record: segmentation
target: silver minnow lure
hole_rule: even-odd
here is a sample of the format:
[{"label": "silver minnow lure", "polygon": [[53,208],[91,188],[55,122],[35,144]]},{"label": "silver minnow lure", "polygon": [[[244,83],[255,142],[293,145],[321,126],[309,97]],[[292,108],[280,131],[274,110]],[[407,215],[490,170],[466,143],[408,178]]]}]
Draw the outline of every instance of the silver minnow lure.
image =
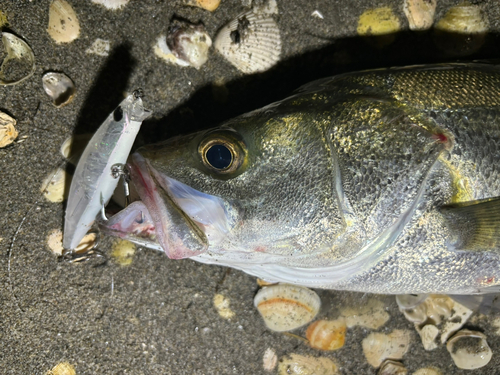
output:
[{"label": "silver minnow lure", "polygon": [[125,98],[120,104],[107,118],[102,124],[89,142],[82,155],[78,164],[71,184],[65,216],[63,244],[64,248],[70,250],[75,249],[92,225],[103,206],[107,204],[118,184],[119,177],[112,172],[113,166],[120,166],[125,164],[143,120],[151,115],[151,111],[144,109],[141,97],[141,90],[136,90]]}]

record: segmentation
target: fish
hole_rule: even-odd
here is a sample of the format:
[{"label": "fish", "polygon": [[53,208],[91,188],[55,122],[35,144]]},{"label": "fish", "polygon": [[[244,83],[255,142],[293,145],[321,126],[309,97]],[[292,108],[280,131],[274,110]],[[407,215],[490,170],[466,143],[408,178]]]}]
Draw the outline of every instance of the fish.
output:
[{"label": "fish", "polygon": [[317,288],[387,294],[412,294],[435,293],[461,295],[500,292],[500,68],[493,65],[468,63],[390,68],[343,74],[313,82],[302,87],[286,99],[232,119],[215,128],[175,137],[137,149],[127,160],[131,183],[139,198],[107,221],[99,223],[102,232],[164,252],[171,259],[187,259],[235,268],[265,280]]}]

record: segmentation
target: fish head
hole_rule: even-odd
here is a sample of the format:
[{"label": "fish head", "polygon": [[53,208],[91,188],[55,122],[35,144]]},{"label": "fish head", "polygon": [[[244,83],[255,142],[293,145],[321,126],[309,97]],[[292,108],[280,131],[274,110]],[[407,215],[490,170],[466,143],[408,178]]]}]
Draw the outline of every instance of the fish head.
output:
[{"label": "fish head", "polygon": [[217,128],[197,133],[173,138],[157,144],[143,147],[131,156],[129,164],[133,183],[144,206],[126,209],[106,223],[105,230],[137,242],[138,238],[158,244],[170,258],[209,257],[223,264],[244,260],[262,262],[295,257],[300,258],[314,252],[324,252],[330,250],[329,244],[345,231],[344,221],[332,189],[334,182],[329,149],[325,144],[321,126],[299,126],[306,120],[301,112],[278,114],[270,109],[264,109],[234,119]]}]

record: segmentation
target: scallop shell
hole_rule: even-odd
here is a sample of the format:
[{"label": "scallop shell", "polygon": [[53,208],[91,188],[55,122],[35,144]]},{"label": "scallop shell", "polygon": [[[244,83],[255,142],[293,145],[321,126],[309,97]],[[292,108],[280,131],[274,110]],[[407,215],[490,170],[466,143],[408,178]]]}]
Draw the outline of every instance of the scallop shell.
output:
[{"label": "scallop shell", "polygon": [[43,87],[48,96],[52,99],[53,103],[56,107],[61,107],[71,102],[74,96],[76,91],[75,86],[72,80],[66,75],[62,73],[52,72],[48,72],[43,75],[42,80]]},{"label": "scallop shell", "polygon": [[447,344],[447,349],[451,356],[455,364],[458,368],[470,370],[480,368],[488,364],[492,357],[492,352],[486,340],[486,336],[480,332],[465,330],[461,330],[450,339]]},{"label": "scallop shell", "polygon": [[345,340],[346,328],[345,320],[342,318],[332,321],[326,320],[318,320],[309,325],[306,332],[306,337],[309,341],[310,346],[317,349],[331,351],[339,349],[344,346]]},{"label": "scallop shell", "polygon": [[16,120],[4,113],[0,111],[0,148],[5,147],[9,145],[14,142],[18,135],[18,133],[15,128]]},{"label": "scallop shell", "polygon": [[263,318],[267,327],[272,330],[280,332],[292,330],[300,327],[312,321],[319,311],[321,304],[319,297],[315,292],[307,288],[285,284],[281,284],[261,288],[254,298],[254,304]]},{"label": "scallop shell", "polygon": [[317,357],[305,356],[293,353],[288,356],[281,359],[278,368],[278,375],[292,375],[294,374],[299,375],[334,375],[338,374],[338,369],[335,363],[331,359],[323,357]]},{"label": "scallop shell", "polygon": [[64,0],[53,0],[50,5],[49,10],[49,21],[47,31],[53,40],[58,44],[65,43],[69,43],[78,38],[80,31],[80,25],[76,13],[68,2]]},{"label": "scallop shell", "polygon": [[418,30],[425,30],[430,29],[434,21],[435,12],[437,3],[437,0],[405,0],[404,2],[403,9],[408,21],[410,29],[415,31]]},{"label": "scallop shell", "polygon": [[408,374],[408,370],[404,367],[402,363],[390,360],[386,360],[381,366],[378,372],[377,371],[377,375],[406,375]]},{"label": "scallop shell", "polygon": [[[15,35],[7,32],[2,32],[2,42],[6,56],[4,58],[0,67],[0,85],[15,85],[27,79],[32,76],[35,70],[35,58],[32,50],[28,44],[23,40]],[[10,69],[9,65],[12,63],[16,69]]]},{"label": "scallop shell", "polygon": [[267,14],[257,14],[253,11],[249,11],[241,14],[221,29],[217,35],[214,42],[214,47],[233,65],[241,71],[248,74],[265,71],[272,67],[279,61],[281,53],[281,39],[279,29],[277,24],[271,16]]},{"label": "scallop shell", "polygon": [[401,359],[409,348],[411,336],[409,332],[404,330],[394,330],[391,334],[376,333],[374,332],[367,336],[362,342],[363,351],[368,362],[368,363],[374,367],[379,367],[385,359]]}]

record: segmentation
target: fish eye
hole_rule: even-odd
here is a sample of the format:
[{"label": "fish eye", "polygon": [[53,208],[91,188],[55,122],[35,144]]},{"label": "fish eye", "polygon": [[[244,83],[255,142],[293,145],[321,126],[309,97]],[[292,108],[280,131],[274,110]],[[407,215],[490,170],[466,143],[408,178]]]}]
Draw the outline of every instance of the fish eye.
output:
[{"label": "fish eye", "polygon": [[246,149],[243,143],[239,138],[236,132],[227,130],[223,131],[218,131],[207,134],[198,147],[198,151],[201,157],[201,161],[206,168],[215,175],[231,177],[242,172],[242,166],[246,158]]}]

